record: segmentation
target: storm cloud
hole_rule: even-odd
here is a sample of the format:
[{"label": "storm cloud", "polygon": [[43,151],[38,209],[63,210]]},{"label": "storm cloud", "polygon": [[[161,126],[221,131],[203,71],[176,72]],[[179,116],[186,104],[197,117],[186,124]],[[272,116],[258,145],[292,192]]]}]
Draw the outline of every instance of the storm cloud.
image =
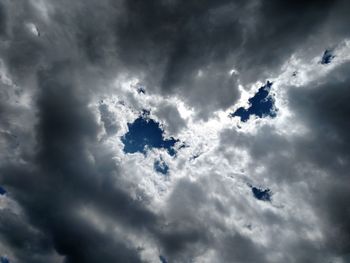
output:
[{"label": "storm cloud", "polygon": [[3,0],[0,6],[0,261],[15,263],[55,262],[60,263],[130,262],[211,263],[298,262],[345,263],[350,260],[350,205],[349,99],[350,37],[347,29],[349,4],[345,1],[184,1],[180,0],[130,1],[93,0],[79,1]]}]

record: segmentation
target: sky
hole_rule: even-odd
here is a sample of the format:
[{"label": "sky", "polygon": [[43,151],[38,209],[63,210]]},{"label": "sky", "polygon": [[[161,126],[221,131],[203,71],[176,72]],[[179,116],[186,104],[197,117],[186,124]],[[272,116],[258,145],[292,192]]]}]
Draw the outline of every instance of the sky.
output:
[{"label": "sky", "polygon": [[0,0],[0,263],[7,263],[269,263],[350,263],[350,44],[350,2],[345,0],[306,1],[292,0],[231,0],[156,0],[152,1],[134,0]]}]

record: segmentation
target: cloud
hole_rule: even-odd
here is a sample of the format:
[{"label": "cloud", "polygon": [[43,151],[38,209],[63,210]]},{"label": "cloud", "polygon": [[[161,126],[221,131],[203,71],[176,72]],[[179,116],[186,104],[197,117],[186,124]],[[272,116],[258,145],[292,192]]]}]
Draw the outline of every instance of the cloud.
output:
[{"label": "cloud", "polygon": [[101,103],[99,107],[99,111],[101,116],[101,121],[103,122],[105,131],[106,131],[107,135],[110,135],[108,136],[115,134],[118,130],[119,126],[115,123],[114,118],[115,117],[112,112],[110,112],[107,105],[102,103]]},{"label": "cloud", "polygon": [[[350,217],[348,209],[349,161],[349,46],[347,1],[283,1],[186,1],[178,0],[145,2],[141,1],[6,1],[0,3],[0,191],[5,188],[6,194],[0,196],[0,256],[12,262],[63,262],[67,263],[118,262],[239,262],[348,262],[350,253]],[[279,112],[270,119],[264,113],[245,121],[229,117],[233,110],[246,105],[267,80],[273,82],[273,102]],[[333,53],[337,57],[325,66],[319,62],[323,55],[329,60]],[[177,152],[171,156],[164,151],[174,146]],[[137,149],[127,150],[125,145],[136,143]],[[142,123],[133,137],[135,123]],[[326,50],[332,50],[332,54],[323,54]]]},{"label": "cloud", "polygon": [[174,105],[169,103],[163,102],[158,107],[156,112],[155,113],[156,116],[164,122],[165,122],[167,130],[168,133],[176,135],[183,129],[186,128],[186,122],[182,117],[180,114],[178,108],[177,110],[177,105]]},{"label": "cloud", "polygon": [[239,96],[236,76],[228,74],[233,67],[240,73],[240,83],[253,83],[257,80],[267,78],[271,73],[276,72],[283,62],[297,49],[301,47],[303,39],[322,27],[322,21],[332,9],[332,1],[327,1],[319,4],[290,1],[281,5],[277,0],[264,5],[259,1],[237,1],[233,3],[228,1],[204,2],[199,5],[182,1],[156,2],[151,5],[146,5],[140,1],[126,4],[125,13],[121,16],[117,32],[122,36],[117,42],[120,48],[124,51],[121,58],[129,68],[146,73],[145,81],[149,84],[150,88],[157,87],[167,94],[180,94],[185,101],[198,109],[200,116],[205,117],[213,111],[233,105]]},{"label": "cloud", "polygon": [[[334,248],[345,254],[349,254],[349,238],[347,234],[343,235],[340,233],[346,233],[348,228],[349,214],[345,204],[341,201],[347,198],[342,185],[348,183],[349,179],[345,174],[350,161],[349,157],[348,148],[349,134],[346,132],[348,128],[348,123],[345,119],[349,110],[348,104],[349,94],[347,87],[349,80],[346,73],[349,67],[348,63],[338,68],[329,76],[317,83],[311,83],[310,87],[316,85],[317,89],[308,88],[304,90],[291,90],[290,95],[291,106],[296,108],[296,111],[302,121],[307,123],[312,131],[313,136],[308,139],[303,139],[298,145],[303,159],[313,163],[317,167],[325,172],[329,178],[333,178],[331,182],[321,180],[315,183],[315,187],[320,189],[313,189],[315,204],[321,216],[328,215],[325,217],[326,231],[331,239],[326,242],[334,242]],[[337,202],[339,210],[333,211],[332,201]],[[336,239],[342,240],[339,244]],[[312,144],[313,148],[307,149]]]}]

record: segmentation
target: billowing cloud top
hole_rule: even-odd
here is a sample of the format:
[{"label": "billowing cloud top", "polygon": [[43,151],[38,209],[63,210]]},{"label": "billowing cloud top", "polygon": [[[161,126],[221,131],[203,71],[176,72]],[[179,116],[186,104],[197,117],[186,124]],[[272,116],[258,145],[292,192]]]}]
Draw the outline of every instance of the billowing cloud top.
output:
[{"label": "billowing cloud top", "polygon": [[350,30],[349,1],[241,0],[234,1],[158,0],[76,0],[2,0],[0,7],[0,263],[113,263],[117,262],[204,263],[299,263],[303,262],[336,263],[350,262],[350,89]]}]

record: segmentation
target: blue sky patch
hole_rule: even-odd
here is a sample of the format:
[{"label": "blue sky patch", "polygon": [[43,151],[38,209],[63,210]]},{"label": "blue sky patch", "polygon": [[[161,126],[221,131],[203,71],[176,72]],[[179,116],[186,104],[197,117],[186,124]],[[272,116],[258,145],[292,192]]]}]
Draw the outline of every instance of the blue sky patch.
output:
[{"label": "blue sky patch", "polygon": [[235,112],[230,115],[232,117],[239,116],[242,122],[246,122],[250,117],[250,115],[254,115],[259,117],[260,118],[267,117],[265,116],[275,117],[276,115],[276,110],[274,106],[274,99],[270,94],[269,95],[272,84],[272,82],[267,81],[266,85],[262,86],[258,91],[253,97],[249,99],[249,105],[250,105],[248,109],[246,109],[242,107],[238,108]]},{"label": "blue sky patch", "polygon": [[329,49],[326,49],[323,55],[321,60],[321,64],[330,64],[335,57],[333,54],[333,51]]},{"label": "blue sky patch", "polygon": [[168,262],[164,256],[160,255],[159,258],[161,263],[168,263]]},{"label": "blue sky patch", "polygon": [[0,185],[0,195],[5,195],[7,191],[2,187]]},{"label": "blue sky patch", "polygon": [[267,188],[268,189],[262,189],[252,186],[250,186],[253,194],[256,199],[263,201],[271,201],[271,190]]},{"label": "blue sky patch", "polygon": [[137,86],[137,92],[140,94],[145,94],[146,92],[144,87],[143,86],[139,86],[138,88]]},{"label": "blue sky patch", "polygon": [[154,169],[155,171],[164,175],[167,175],[169,170],[169,169],[168,165],[163,161],[165,160],[159,159],[161,160],[156,160],[154,163]]},{"label": "blue sky patch", "polygon": [[139,152],[145,154],[147,149],[158,148],[162,148],[166,149],[169,155],[173,156],[177,153],[174,148],[175,143],[180,141],[172,137],[168,139],[164,139],[164,132],[158,123],[148,117],[148,114],[143,114],[132,123],[128,123],[128,131],[121,139],[124,145],[124,153],[134,153]]}]

